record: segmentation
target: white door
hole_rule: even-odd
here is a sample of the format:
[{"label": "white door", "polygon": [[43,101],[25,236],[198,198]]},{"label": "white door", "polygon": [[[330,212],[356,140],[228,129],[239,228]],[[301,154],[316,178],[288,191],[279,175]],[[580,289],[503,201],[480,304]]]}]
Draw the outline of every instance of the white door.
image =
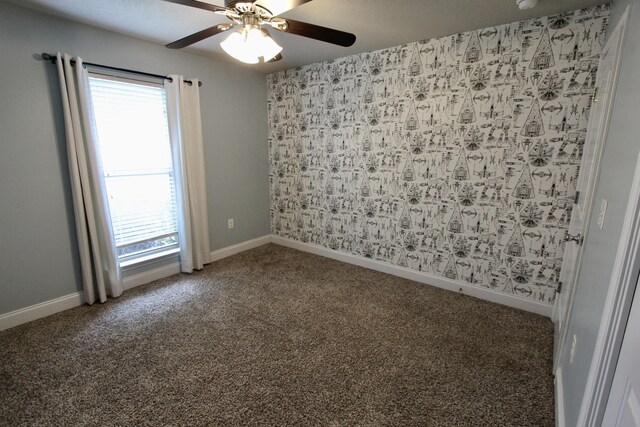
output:
[{"label": "white door", "polygon": [[620,427],[640,427],[640,370],[637,363],[640,359],[640,334],[637,329],[640,325],[640,289],[636,286],[636,290],[623,340],[605,413],[602,425]]},{"label": "white door", "polygon": [[580,169],[577,187],[577,193],[572,212],[568,231],[560,277],[561,288],[556,295],[553,315],[553,319],[556,324],[555,343],[555,361],[557,366],[558,357],[566,340],[566,322],[570,313],[571,303],[575,290],[582,251],[582,244],[590,218],[590,210],[602,149],[606,136],[621,54],[622,40],[626,19],[621,19],[602,52],[599,65],[596,84],[596,93],[591,108],[590,116]]}]

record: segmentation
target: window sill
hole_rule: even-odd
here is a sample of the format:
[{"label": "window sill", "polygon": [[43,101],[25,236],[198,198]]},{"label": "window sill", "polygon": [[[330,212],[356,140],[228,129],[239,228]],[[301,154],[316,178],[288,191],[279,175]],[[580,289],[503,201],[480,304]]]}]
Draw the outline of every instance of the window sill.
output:
[{"label": "window sill", "polygon": [[137,267],[149,262],[154,261],[159,261],[162,259],[170,257],[174,255],[179,254],[180,250],[179,248],[173,248],[167,250],[127,260],[119,263],[120,267],[123,271]]}]

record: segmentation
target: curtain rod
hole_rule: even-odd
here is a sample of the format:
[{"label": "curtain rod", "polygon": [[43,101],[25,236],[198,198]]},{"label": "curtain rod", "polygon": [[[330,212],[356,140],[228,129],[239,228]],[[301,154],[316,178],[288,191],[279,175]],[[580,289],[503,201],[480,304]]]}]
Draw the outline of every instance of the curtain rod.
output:
[{"label": "curtain rod", "polygon": [[[132,73],[145,76],[170,80],[168,81],[173,81],[172,77],[162,75],[144,72],[128,69],[116,67],[93,63],[83,61],[84,65],[92,66],[118,71]],[[42,53],[41,58],[46,61],[56,62],[57,58],[55,54]],[[191,80],[182,80],[189,85],[193,85]],[[73,58],[71,61],[72,65],[75,64],[75,60]],[[199,81],[197,85],[202,86],[202,81]]]}]

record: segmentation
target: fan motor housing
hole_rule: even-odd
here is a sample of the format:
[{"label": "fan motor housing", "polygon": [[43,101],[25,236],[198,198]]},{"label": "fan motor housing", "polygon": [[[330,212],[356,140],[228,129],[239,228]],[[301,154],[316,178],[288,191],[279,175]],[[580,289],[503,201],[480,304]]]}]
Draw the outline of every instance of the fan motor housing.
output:
[{"label": "fan motor housing", "polygon": [[258,16],[262,19],[269,19],[272,17],[272,13],[267,9],[260,5],[255,4],[254,2],[245,0],[225,0],[225,7],[231,9],[235,9],[236,12],[242,16],[250,15],[254,15]]},{"label": "fan motor housing", "polygon": [[230,8],[237,8],[238,11],[245,11],[249,10],[253,8],[253,2],[245,0],[225,0],[224,5],[225,3],[225,7]]}]

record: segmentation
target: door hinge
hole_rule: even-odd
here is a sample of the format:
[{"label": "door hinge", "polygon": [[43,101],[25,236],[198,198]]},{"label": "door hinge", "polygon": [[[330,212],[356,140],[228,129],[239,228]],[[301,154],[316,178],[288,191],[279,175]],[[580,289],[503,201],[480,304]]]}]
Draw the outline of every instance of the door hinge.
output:
[{"label": "door hinge", "polygon": [[560,293],[562,289],[563,285],[563,283],[561,280],[558,284],[556,291],[558,293]]},{"label": "door hinge", "polygon": [[582,245],[583,243],[583,237],[581,234],[573,235],[572,235],[567,231],[564,238],[565,242],[570,242],[572,241],[579,245]]},{"label": "door hinge", "polygon": [[574,204],[578,204],[579,199],[580,195],[580,191],[576,191],[574,199]]}]

